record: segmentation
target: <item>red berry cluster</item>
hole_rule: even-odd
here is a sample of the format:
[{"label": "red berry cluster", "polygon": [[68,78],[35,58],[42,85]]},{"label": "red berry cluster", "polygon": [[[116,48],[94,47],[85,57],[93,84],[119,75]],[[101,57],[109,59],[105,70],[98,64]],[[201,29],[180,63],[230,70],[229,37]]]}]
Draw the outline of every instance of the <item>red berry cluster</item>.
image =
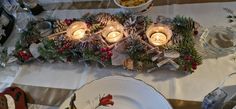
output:
[{"label": "red berry cluster", "polygon": [[189,64],[191,64],[191,69],[196,70],[197,68],[197,64],[198,66],[197,62],[194,61],[192,57],[193,56],[187,55],[185,55],[184,58],[185,62],[186,62],[184,66],[184,71],[189,71],[190,69],[189,68]]},{"label": "red berry cluster", "polygon": [[28,61],[32,56],[32,54],[27,52],[28,51],[22,50],[17,53],[18,55],[19,57],[20,55],[20,59],[21,57],[24,61]]},{"label": "red berry cluster", "polygon": [[63,53],[64,51],[72,48],[73,47],[71,43],[69,42],[66,43],[60,48],[58,50],[59,53]]},{"label": "red berry cluster", "polygon": [[87,27],[90,27],[88,28],[92,27],[93,24],[91,22],[87,22],[86,20]]},{"label": "red berry cluster", "polygon": [[197,69],[197,65],[199,65],[195,62],[193,62],[192,65],[192,69],[196,70]]},{"label": "red berry cluster", "polygon": [[185,55],[184,58],[184,60],[190,62],[192,60],[192,56],[188,55]]},{"label": "red berry cluster", "polygon": [[111,49],[108,47],[104,48],[101,48],[100,50],[102,54],[101,59],[102,63],[103,62],[110,60],[112,55],[113,55]]},{"label": "red berry cluster", "polygon": [[64,21],[68,27],[70,25],[74,22],[74,19],[65,19]]}]

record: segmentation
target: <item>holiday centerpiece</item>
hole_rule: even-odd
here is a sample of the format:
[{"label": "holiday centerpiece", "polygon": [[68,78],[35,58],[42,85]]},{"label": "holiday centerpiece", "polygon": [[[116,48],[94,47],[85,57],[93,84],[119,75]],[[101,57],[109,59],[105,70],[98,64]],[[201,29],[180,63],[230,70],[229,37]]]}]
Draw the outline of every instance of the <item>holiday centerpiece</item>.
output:
[{"label": "holiday centerpiece", "polygon": [[[110,65],[117,66],[123,66],[125,69],[151,72],[152,71],[166,65],[171,69],[192,72],[197,68],[197,65],[201,64],[201,58],[194,47],[194,38],[198,36],[199,32],[195,22],[190,18],[177,16],[172,19],[159,16],[156,21],[153,21],[146,16],[139,16],[126,13],[118,13],[113,15],[108,13],[99,13],[97,14],[87,14],[78,19],[67,19],[63,20],[47,19],[39,21],[33,21],[29,23],[25,32],[23,32],[21,38],[16,45],[15,49],[9,53],[7,49],[4,49],[1,55],[0,61],[2,66],[12,62],[13,58],[19,62],[24,63],[35,60],[45,62],[51,62],[51,63],[60,61],[73,63],[94,61],[99,63],[104,66]],[[49,25],[42,29],[47,31],[46,33],[36,26],[39,24],[45,24]],[[42,35],[42,33],[50,34],[48,36]]]}]

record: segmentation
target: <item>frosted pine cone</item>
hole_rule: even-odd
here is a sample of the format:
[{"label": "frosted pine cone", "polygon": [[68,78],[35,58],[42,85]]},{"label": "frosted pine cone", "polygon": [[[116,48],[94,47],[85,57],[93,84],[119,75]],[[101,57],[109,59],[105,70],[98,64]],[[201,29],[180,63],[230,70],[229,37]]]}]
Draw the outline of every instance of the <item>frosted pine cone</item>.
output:
[{"label": "frosted pine cone", "polygon": [[99,22],[99,23],[103,25],[107,25],[110,21],[115,21],[115,17],[112,15],[108,13],[99,13],[98,15],[97,13],[95,20]]},{"label": "frosted pine cone", "polygon": [[56,20],[58,21],[54,22],[53,28],[54,26],[54,33],[59,33],[57,32],[65,31],[68,27],[66,23],[65,24],[64,20]]},{"label": "frosted pine cone", "polygon": [[129,17],[126,21],[125,19],[124,26],[126,27],[130,27],[135,25],[137,17],[131,16],[133,17]]}]

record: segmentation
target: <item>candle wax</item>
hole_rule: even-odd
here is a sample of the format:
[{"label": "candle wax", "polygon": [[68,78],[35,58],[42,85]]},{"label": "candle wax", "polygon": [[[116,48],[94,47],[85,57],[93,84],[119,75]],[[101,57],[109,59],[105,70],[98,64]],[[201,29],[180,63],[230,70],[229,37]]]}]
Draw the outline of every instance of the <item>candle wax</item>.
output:
[{"label": "candle wax", "polygon": [[111,32],[107,35],[106,40],[111,43],[113,43],[117,42],[121,40],[123,36],[123,34],[117,31],[112,31],[114,32]]},{"label": "candle wax", "polygon": [[77,30],[73,33],[73,34],[72,38],[76,40],[78,40],[84,37],[86,32],[85,29],[79,29]]},{"label": "candle wax", "polygon": [[151,37],[150,41],[152,41],[150,42],[154,44],[153,45],[157,46],[162,45],[167,43],[167,38],[166,40],[167,36],[165,34],[161,33],[154,33]]}]

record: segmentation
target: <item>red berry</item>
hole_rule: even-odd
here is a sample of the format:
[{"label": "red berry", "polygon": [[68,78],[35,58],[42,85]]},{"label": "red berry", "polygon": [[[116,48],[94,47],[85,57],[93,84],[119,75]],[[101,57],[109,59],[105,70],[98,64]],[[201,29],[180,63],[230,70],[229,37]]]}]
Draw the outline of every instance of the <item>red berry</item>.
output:
[{"label": "red berry", "polygon": [[102,56],[101,59],[102,62],[106,61],[106,57]]},{"label": "red berry", "polygon": [[108,55],[107,54],[106,59],[109,59],[107,60],[111,59],[112,55]]},{"label": "red berry", "polygon": [[30,58],[31,56],[32,58],[32,54],[30,53],[26,53],[28,52],[21,50],[23,51],[19,51],[18,54],[24,61],[28,61]]},{"label": "red berry", "polygon": [[65,49],[68,49],[72,47],[70,43],[67,43],[63,45],[64,50]]},{"label": "red berry", "polygon": [[23,56],[24,54],[24,52],[23,51],[19,51],[18,54],[19,56]]},{"label": "red berry", "polygon": [[91,27],[92,25],[92,23],[88,22],[86,22],[87,26],[87,27]]},{"label": "red berry", "polygon": [[106,48],[101,48],[100,51],[102,52],[106,52]]},{"label": "red berry", "polygon": [[192,64],[192,69],[196,70],[197,68],[197,64],[198,63],[194,62]]},{"label": "red berry", "polygon": [[32,54],[30,53],[27,55],[30,57],[32,57]]},{"label": "red berry", "polygon": [[71,23],[72,25],[73,20],[69,19],[65,19],[64,22],[69,26]]},{"label": "red berry", "polygon": [[111,50],[108,46],[106,49],[106,53],[107,52]]},{"label": "red berry", "polygon": [[185,55],[187,56],[184,56],[184,60],[188,61],[192,60],[192,56],[188,55]]},{"label": "red berry", "polygon": [[66,50],[63,48],[59,48],[58,51],[60,53],[62,53]]},{"label": "red berry", "polygon": [[195,70],[197,69],[197,66],[192,66],[192,69]]},{"label": "red berry", "polygon": [[19,50],[18,55],[22,57],[28,56],[27,55],[26,51],[20,51]]},{"label": "red berry", "polygon": [[24,61],[28,61],[30,58],[30,56],[23,56],[22,59],[23,57]]},{"label": "red berry", "polygon": [[111,57],[113,55],[111,51],[108,51],[107,54],[108,57]]}]

